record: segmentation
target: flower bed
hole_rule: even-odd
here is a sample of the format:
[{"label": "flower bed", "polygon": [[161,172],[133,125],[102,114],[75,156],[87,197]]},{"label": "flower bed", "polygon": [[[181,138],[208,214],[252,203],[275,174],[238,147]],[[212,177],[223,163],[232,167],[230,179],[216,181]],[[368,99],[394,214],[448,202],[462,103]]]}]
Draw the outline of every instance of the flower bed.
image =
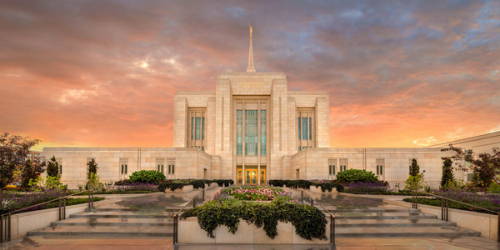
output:
[{"label": "flower bed", "polygon": [[237,187],[227,188],[222,191],[223,194],[226,194],[231,197],[239,200],[256,201],[269,201],[273,200],[279,196],[284,196],[287,194],[281,188],[269,187],[246,186]]},{"label": "flower bed", "polygon": [[199,226],[208,233],[208,237],[215,238],[214,231],[218,226],[226,226],[230,232],[234,234],[238,229],[239,222],[242,220],[252,224],[259,228],[263,228],[269,238],[274,239],[278,234],[277,228],[278,222],[290,222],[295,228],[295,232],[301,237],[308,240],[315,239],[326,239],[326,229],[327,221],[324,214],[318,209],[312,206],[296,203],[278,198],[269,203],[250,202],[234,199],[226,199],[210,201],[201,206],[185,211],[180,218],[197,217]]},{"label": "flower bed", "polygon": [[[491,210],[496,212],[500,212],[500,195],[496,194],[484,194],[482,195],[471,192],[451,191],[444,192],[436,192],[436,194],[442,196],[455,200],[471,204],[475,206]],[[420,197],[416,198],[406,198],[402,200],[409,202],[416,202],[416,203],[434,206],[441,206],[441,199],[433,198],[425,198]],[[480,212],[484,213],[488,213],[487,211],[470,207],[459,203],[453,202],[448,202],[449,207],[463,210]]]},{"label": "flower bed", "polygon": [[314,206],[296,203],[291,198],[282,188],[271,187],[243,186],[241,187],[232,187],[223,189],[220,196],[215,200],[210,201],[196,208],[185,211],[180,217],[184,219],[191,217],[197,217],[200,228],[207,232],[208,237],[215,238],[214,231],[218,226],[226,226],[231,234],[235,234],[241,220],[260,228],[262,227],[269,238],[274,239],[278,234],[278,222],[289,223],[295,227],[295,233],[302,238],[308,240],[317,239],[326,240],[326,229],[327,221],[324,214]]},{"label": "flower bed", "polygon": [[[30,192],[24,193],[18,192],[14,193],[8,192],[0,192],[0,214],[3,214],[40,203],[46,202],[60,197],[68,195],[68,193],[55,191],[51,191],[49,192]],[[56,201],[50,203],[38,206],[28,209],[21,211],[23,212],[32,211],[49,208],[56,207],[60,204]],[[88,198],[68,198],[66,204],[67,206],[79,204],[88,202]],[[100,197],[95,197],[94,201],[104,200]]]},{"label": "flower bed", "polygon": [[220,187],[224,186],[228,186],[233,184],[233,180],[229,180],[219,179],[215,180],[195,179],[177,179],[173,180],[167,180],[159,183],[158,190],[162,191],[163,192],[168,189],[172,190],[170,191],[174,191],[177,189],[181,189],[185,186],[192,185],[194,189],[203,188],[205,187],[205,184],[217,183]]}]

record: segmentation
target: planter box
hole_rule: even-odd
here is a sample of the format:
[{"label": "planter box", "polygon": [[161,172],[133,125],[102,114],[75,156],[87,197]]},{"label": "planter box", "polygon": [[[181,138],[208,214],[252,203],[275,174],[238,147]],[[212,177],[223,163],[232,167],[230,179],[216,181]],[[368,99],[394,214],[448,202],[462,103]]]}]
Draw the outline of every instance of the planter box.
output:
[{"label": "planter box", "polygon": [[323,240],[316,239],[310,240],[304,239],[295,233],[295,227],[290,223],[286,223],[278,222],[277,229],[278,235],[273,239],[267,236],[263,228],[258,228],[254,225],[242,220],[241,219],[235,234],[229,232],[227,226],[219,226],[214,232],[215,238],[208,237],[207,232],[200,228],[197,218],[193,217],[192,217],[178,221],[178,243],[183,244],[321,244],[325,245],[330,244],[329,236],[330,234],[330,225],[329,218],[326,227],[326,233],[327,239]]},{"label": "planter box", "polygon": [[182,189],[177,189],[173,191],[169,188],[165,189],[165,193],[179,193],[190,192],[194,190],[193,185],[186,185],[181,188]]}]

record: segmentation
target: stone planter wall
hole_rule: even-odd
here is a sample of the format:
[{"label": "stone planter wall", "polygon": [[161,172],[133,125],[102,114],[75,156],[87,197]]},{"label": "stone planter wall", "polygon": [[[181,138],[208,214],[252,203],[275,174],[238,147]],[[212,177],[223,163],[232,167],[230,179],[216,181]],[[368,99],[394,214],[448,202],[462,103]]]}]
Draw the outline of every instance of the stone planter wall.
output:
[{"label": "stone planter wall", "polygon": [[[58,221],[58,208],[53,208],[33,211],[16,214],[11,216],[11,239],[13,240],[21,238],[25,236],[29,232],[35,230],[41,229],[49,226],[53,222]],[[66,217],[68,218],[70,215],[82,212],[88,207],[88,203],[83,203],[85,204],[80,204],[66,207]]]},{"label": "stone planter wall", "polygon": [[200,228],[196,217],[190,217],[190,218],[179,220],[178,235],[178,242],[181,244],[324,244],[330,244],[329,238],[330,232],[330,223],[329,218],[326,227],[326,233],[327,239],[323,240],[316,239],[310,240],[304,239],[295,233],[295,227],[290,223],[285,223],[279,222],[277,227],[278,235],[273,239],[267,236],[263,228],[258,228],[254,225],[241,220],[235,234],[230,233],[226,226],[219,226],[214,232],[215,238],[208,237],[207,232]]},{"label": "stone planter wall", "polygon": [[[498,240],[498,215],[494,215],[476,212],[468,211],[458,209],[448,208],[448,218],[450,222],[455,222],[458,226],[480,232],[481,236],[493,240]],[[424,213],[435,215],[441,218],[441,207],[419,204],[418,203],[418,208]],[[402,201],[392,201],[406,207],[411,207],[411,203],[406,202]]]}]

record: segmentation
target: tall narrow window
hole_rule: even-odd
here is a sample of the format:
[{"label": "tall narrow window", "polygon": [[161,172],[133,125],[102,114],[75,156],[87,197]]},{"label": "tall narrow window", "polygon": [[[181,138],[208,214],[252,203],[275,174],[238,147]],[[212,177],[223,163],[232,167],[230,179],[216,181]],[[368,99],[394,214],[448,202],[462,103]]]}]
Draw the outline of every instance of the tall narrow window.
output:
[{"label": "tall narrow window", "polygon": [[337,159],[335,158],[330,158],[332,159],[328,159],[329,174],[330,176],[334,176],[336,175],[336,171]]},{"label": "tall narrow window", "polygon": [[260,150],[261,150],[260,154],[262,155],[266,155],[267,151],[267,132],[266,128],[267,122],[267,114],[266,110],[260,110],[260,124],[261,122],[260,129]]},{"label": "tall narrow window", "polygon": [[164,169],[164,160],[165,162],[164,158],[156,158],[157,171],[163,174],[165,174]]},{"label": "tall narrow window", "polygon": [[175,173],[175,158],[169,158],[167,159],[168,167],[168,174],[170,175],[174,175]]},{"label": "tall narrow window", "polygon": [[238,110],[236,111],[237,121],[237,132],[236,145],[236,149],[237,155],[242,155],[243,147],[242,141],[243,133],[243,110]]},{"label": "tall narrow window", "polygon": [[258,127],[257,121],[258,119],[257,114],[257,110],[247,110],[245,111],[246,117],[246,121],[245,125],[246,129],[245,138],[245,147],[246,155],[250,156],[254,156],[257,155],[258,142],[257,137],[258,137],[257,133]]},{"label": "tall narrow window", "polygon": [[198,149],[204,150],[205,144],[205,128],[206,130],[205,121],[205,108],[189,108],[188,112],[189,122],[188,132],[189,132],[188,139],[189,137],[188,143],[189,147],[200,148]]},{"label": "tall narrow window", "polygon": [[348,159],[346,158],[342,158],[340,159],[339,160],[340,172],[347,170],[348,166]]},{"label": "tall narrow window", "polygon": [[119,159],[120,175],[125,176],[123,175],[127,175],[128,171],[128,159],[126,158],[121,158]]},{"label": "tall narrow window", "polygon": [[378,176],[383,176],[384,174],[384,170],[385,160],[383,159],[376,159],[376,172]]},{"label": "tall narrow window", "polygon": [[315,134],[314,127],[315,127],[314,122],[314,114],[315,108],[297,108],[297,127],[298,149],[300,151],[309,148],[315,147],[314,132]]}]

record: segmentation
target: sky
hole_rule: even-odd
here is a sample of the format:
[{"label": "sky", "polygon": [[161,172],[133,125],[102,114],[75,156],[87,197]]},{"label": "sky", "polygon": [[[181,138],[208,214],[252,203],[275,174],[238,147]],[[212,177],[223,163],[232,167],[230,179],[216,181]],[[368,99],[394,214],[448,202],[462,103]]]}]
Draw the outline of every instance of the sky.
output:
[{"label": "sky", "polygon": [[500,130],[500,1],[290,1],[132,1],[77,1],[35,1],[1,0],[0,5],[0,131],[23,135],[43,140],[37,149],[47,146],[171,146],[173,133],[173,97],[177,91],[214,91],[217,74],[245,71],[248,51],[248,25],[253,24],[255,63],[257,72],[286,72],[290,90],[321,91],[330,95],[330,127],[331,145],[335,147],[420,147]]}]

